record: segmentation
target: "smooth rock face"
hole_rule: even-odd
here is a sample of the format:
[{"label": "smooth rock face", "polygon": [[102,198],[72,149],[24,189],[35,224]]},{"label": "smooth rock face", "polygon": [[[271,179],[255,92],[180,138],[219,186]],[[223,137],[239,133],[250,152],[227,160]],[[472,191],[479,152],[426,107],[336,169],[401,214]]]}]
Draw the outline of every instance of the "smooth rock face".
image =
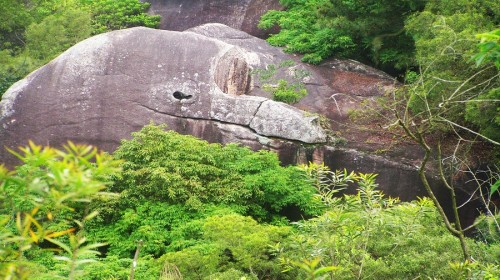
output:
[{"label": "smooth rock face", "polygon": [[[6,92],[0,104],[0,145],[12,148],[26,145],[29,139],[41,145],[60,146],[68,141],[92,144],[111,152],[118,146],[120,140],[131,138],[130,134],[152,121],[158,124],[165,123],[169,129],[202,138],[210,142],[226,143],[237,142],[255,149],[269,149],[277,152],[285,164],[324,161],[334,168],[342,168],[339,163],[355,171],[394,174],[415,174],[415,165],[400,163],[403,156],[395,160],[381,157],[375,158],[366,153],[377,148],[375,144],[366,145],[366,140],[342,128],[350,126],[346,111],[350,108],[359,108],[361,102],[382,95],[384,87],[390,87],[395,80],[354,61],[337,61],[321,66],[312,66],[300,63],[298,57],[284,53],[280,49],[269,46],[265,41],[221,24],[206,24],[181,32],[149,29],[140,27],[103,34],[88,39],[76,45],[46,65],[15,84]],[[294,107],[270,100],[270,94],[261,89],[265,83],[274,83],[279,79],[305,83],[309,94]],[[410,197],[421,193],[422,188],[414,176],[381,176],[379,182],[384,191],[392,195],[406,194]],[[318,113],[326,116],[332,126],[349,140],[344,150],[329,146],[328,141],[332,139],[322,127]],[[271,80],[265,81],[254,71],[273,67],[277,68]],[[1,148],[0,161],[10,166],[16,163],[13,156]],[[299,80],[293,76],[298,70],[309,74]],[[355,147],[356,153],[346,152]],[[398,186],[408,186],[404,191]],[[352,83],[353,76],[359,83]]]},{"label": "smooth rock face", "polygon": [[[144,28],[134,28],[100,35],[83,41],[15,85],[6,93],[2,106],[2,142],[8,146],[23,145],[29,139],[44,144],[59,145],[68,139],[76,141],[95,143],[104,148],[113,149],[120,139],[129,137],[129,133],[152,121],[167,122],[169,127],[182,130],[180,120],[200,120],[200,124],[191,124],[192,129],[182,131],[215,142],[229,142],[221,134],[215,139],[206,133],[202,126],[211,126],[210,130],[223,126],[244,138],[256,139],[263,146],[272,147],[273,140],[261,140],[267,137],[311,144],[326,143],[326,134],[314,118],[293,107],[261,97],[247,95],[253,86],[250,74],[251,67],[259,67],[261,62],[258,54],[251,54],[245,49],[192,32],[163,31]],[[230,28],[218,25],[219,31],[234,32]],[[276,49],[271,57],[277,57],[285,55]],[[231,126],[240,126],[240,129],[230,129]]]},{"label": "smooth rock face", "polygon": [[208,23],[220,23],[243,31],[260,38],[266,38],[269,34],[268,32],[258,29],[257,25],[262,15],[269,10],[279,10],[283,9],[278,0],[146,0],[151,4],[149,12],[153,14],[161,15],[160,29],[168,30],[181,31],[197,26]]}]

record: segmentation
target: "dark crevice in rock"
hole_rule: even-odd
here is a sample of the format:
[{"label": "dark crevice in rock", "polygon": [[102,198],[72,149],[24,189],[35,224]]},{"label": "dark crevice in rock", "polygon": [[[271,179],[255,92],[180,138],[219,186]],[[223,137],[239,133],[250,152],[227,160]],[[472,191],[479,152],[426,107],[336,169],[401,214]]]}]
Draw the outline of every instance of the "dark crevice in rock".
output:
[{"label": "dark crevice in rock", "polygon": [[254,112],[252,117],[248,124],[249,127],[253,122],[255,118],[263,104],[263,103],[269,101],[267,100],[263,100],[258,106]]},{"label": "dark crevice in rock", "polygon": [[174,98],[179,100],[188,99],[192,98],[192,95],[184,93],[180,91],[176,91],[172,94]]}]

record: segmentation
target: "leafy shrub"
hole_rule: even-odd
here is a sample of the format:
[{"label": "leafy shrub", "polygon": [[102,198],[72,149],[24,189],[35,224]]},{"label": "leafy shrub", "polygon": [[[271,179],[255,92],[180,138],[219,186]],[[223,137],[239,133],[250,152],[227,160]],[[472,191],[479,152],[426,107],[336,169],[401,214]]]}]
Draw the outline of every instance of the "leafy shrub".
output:
[{"label": "leafy shrub", "polygon": [[[324,214],[309,220],[295,223],[295,231],[275,249],[284,269],[299,274],[298,279],[306,279],[306,274],[297,264],[310,262],[315,259],[319,260],[318,267],[337,267],[328,272],[331,278],[338,279],[351,279],[355,278],[372,279],[411,279],[422,277],[445,279],[456,279],[457,274],[449,263],[462,261],[460,245],[441,223],[440,217],[430,199],[425,198],[418,201],[401,203],[396,199],[387,198],[378,190],[373,175],[342,172],[331,173],[322,166],[312,166],[306,169],[316,183],[321,199],[329,209]],[[348,182],[355,182],[358,189],[357,195],[331,196],[336,193],[328,190],[327,185],[334,188],[345,187]],[[476,255],[478,260],[491,261],[483,253]],[[473,241],[469,240],[475,250],[484,252]],[[330,176],[323,176],[324,172]],[[492,253],[485,253],[491,257]]]},{"label": "leafy shrub", "polygon": [[47,61],[53,58],[73,45],[89,37],[91,33],[91,17],[88,11],[71,8],[62,10],[58,13],[47,16],[39,23],[34,23],[30,25],[26,31],[27,48],[31,57],[33,57],[42,61]]},{"label": "leafy shrub", "polygon": [[[118,162],[113,160],[107,155],[100,153],[93,147],[76,145],[69,143],[64,150],[38,146],[30,142],[29,146],[22,148],[20,153],[12,152],[24,163],[12,172],[0,166],[0,225],[0,241],[2,245],[0,252],[0,275],[6,279],[29,279],[37,274],[44,273],[51,277],[62,276],[73,279],[82,273],[82,264],[92,261],[92,257],[97,253],[96,249],[104,244],[86,242],[84,225],[95,216],[95,212],[88,213],[85,209],[89,201],[94,197],[102,195],[111,174],[117,171]],[[39,248],[49,246],[57,253],[55,258],[63,263],[51,261],[53,255]],[[45,270],[39,267],[35,261],[51,266]]]},{"label": "leafy shrub", "polygon": [[280,79],[277,86],[270,85],[268,84],[263,87],[264,90],[271,93],[273,100],[291,104],[295,103],[307,95],[307,91],[303,85],[299,84],[293,84],[289,85],[289,84],[286,80]]},{"label": "leafy shrub", "polygon": [[[0,167],[0,241],[3,245],[0,249],[0,276],[18,279],[50,279],[61,278],[91,280],[104,279],[127,279],[130,271],[131,258],[139,239],[144,245],[135,273],[138,279],[164,279],[170,277],[189,279],[313,279],[319,277],[332,277],[336,279],[403,279],[426,278],[453,279],[493,279],[499,273],[500,245],[497,238],[495,219],[487,219],[478,225],[479,230],[490,234],[482,236],[482,242],[466,239],[476,262],[461,262],[461,249],[456,239],[445,229],[431,200],[424,198],[417,201],[403,203],[396,199],[386,197],[378,190],[374,175],[349,172],[330,172],[326,166],[311,164],[300,171],[273,165],[276,155],[265,152],[258,153],[230,144],[226,161],[220,158],[228,148],[164,131],[158,126],[148,125],[120,148],[121,163],[89,147],[69,144],[64,151],[32,145],[16,154],[25,163],[12,172]],[[222,193],[209,195],[177,183],[183,195],[170,197],[168,192],[157,195],[152,191],[143,195],[138,191],[148,179],[136,175],[148,174],[146,169],[154,167],[171,168],[169,164],[160,165],[173,159],[193,169],[204,164],[221,171],[212,179],[224,181],[232,171],[245,189],[254,186],[260,197],[247,203],[227,190],[234,199],[225,201]],[[285,205],[296,205],[308,213],[319,213],[314,218],[289,224],[269,225],[244,214],[253,213],[264,220],[271,221],[269,217],[280,218]],[[301,203],[302,197],[294,197],[286,190],[291,181],[317,190]],[[122,190],[117,198],[101,192],[110,181],[115,181],[113,188]],[[342,195],[337,191],[353,184],[359,189],[357,195]],[[184,144],[192,148],[192,154],[177,153]],[[191,195],[199,196],[198,203],[188,202]],[[101,210],[100,215],[87,207],[90,200],[93,208]],[[128,171],[117,174],[119,164]],[[177,173],[185,180],[177,169],[171,169],[166,173]],[[96,258],[97,249],[104,253],[101,259]],[[192,170],[188,173],[193,177],[198,173]],[[101,241],[109,242],[108,246],[102,247]],[[130,169],[135,164],[143,168]],[[196,179],[204,178],[203,171]],[[132,186],[117,185],[126,182]],[[261,173],[270,168],[273,172]],[[289,174],[283,170],[295,170]]]},{"label": "leafy shrub", "polygon": [[[264,151],[254,152],[249,149],[233,144],[227,145],[211,144],[193,137],[181,135],[172,131],[164,131],[161,126],[149,125],[134,134],[134,139],[123,141],[121,146],[115,151],[114,156],[122,161],[122,172],[114,178],[114,183],[109,189],[120,194],[117,198],[105,201],[94,201],[94,207],[101,213],[90,225],[90,235],[94,241],[110,243],[106,253],[123,257],[131,257],[135,249],[137,240],[144,240],[143,252],[158,257],[168,252],[176,251],[198,245],[202,239],[202,226],[207,218],[214,215],[239,214],[251,216],[260,221],[286,223],[286,214],[292,217],[299,215],[310,216],[321,211],[319,204],[313,201],[315,191],[306,178],[304,172],[295,167],[281,167],[275,153]],[[286,213],[292,208],[295,213]]]},{"label": "leafy shrub", "polygon": [[185,279],[202,279],[214,277],[220,277],[214,279],[227,279],[231,276],[238,275],[250,275],[250,279],[262,279],[266,277],[276,278],[281,276],[281,272],[279,264],[269,252],[269,245],[280,241],[291,231],[288,227],[259,224],[251,218],[235,214],[211,216],[204,221],[203,228],[203,243],[180,251],[166,254],[160,259],[176,266]]},{"label": "leafy shrub", "polygon": [[206,203],[215,203],[232,207],[256,218],[269,221],[287,207],[296,207],[308,215],[317,211],[311,201],[314,191],[307,181],[303,172],[295,167],[281,167],[275,153],[264,151],[254,152],[247,148],[232,144],[224,146],[208,143],[190,136],[184,136],[172,131],[163,131],[160,126],[147,125],[141,131],[133,133],[134,139],[124,141],[114,154],[116,158],[124,161],[122,174],[117,178],[111,189],[130,199],[145,199],[166,202],[171,204],[182,203],[194,210],[201,210]]},{"label": "leafy shrub", "polygon": [[144,3],[138,0],[78,0],[83,4],[89,7],[92,14],[93,21],[92,25],[94,30],[93,33],[96,34],[108,31],[138,26],[143,26],[153,28],[159,28],[160,16],[153,16],[146,14],[150,4],[146,2]]}]

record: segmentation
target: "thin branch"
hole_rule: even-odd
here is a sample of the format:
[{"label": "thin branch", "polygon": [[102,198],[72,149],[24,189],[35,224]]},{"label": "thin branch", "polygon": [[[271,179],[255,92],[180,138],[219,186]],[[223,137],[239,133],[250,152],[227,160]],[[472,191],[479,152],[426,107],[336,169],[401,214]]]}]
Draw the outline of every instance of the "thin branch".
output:
[{"label": "thin branch", "polygon": [[496,145],[500,145],[500,143],[493,140],[485,136],[470,129],[466,127],[460,125],[456,123],[446,119],[442,117],[440,117],[440,120],[447,123],[465,130],[486,140],[491,143]]},{"label": "thin branch", "polygon": [[[452,93],[448,99],[449,100],[453,99],[455,95],[459,92],[460,92],[461,88],[467,84],[470,81],[483,72],[493,67],[491,66],[486,68],[485,68],[477,72],[471,76],[466,80],[459,85],[456,90]],[[489,80],[486,80],[486,81],[472,87],[473,88],[474,88],[484,83]],[[470,90],[471,89],[467,89],[464,93]]]}]

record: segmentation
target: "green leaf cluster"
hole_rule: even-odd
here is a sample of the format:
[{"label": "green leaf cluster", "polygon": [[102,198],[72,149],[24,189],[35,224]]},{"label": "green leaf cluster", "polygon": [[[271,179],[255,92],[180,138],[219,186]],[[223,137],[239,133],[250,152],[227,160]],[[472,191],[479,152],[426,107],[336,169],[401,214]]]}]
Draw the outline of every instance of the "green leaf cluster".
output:
[{"label": "green leaf cluster", "polygon": [[308,93],[304,83],[304,78],[308,77],[310,73],[303,69],[297,68],[293,60],[284,60],[277,65],[271,64],[268,65],[264,68],[259,68],[252,70],[252,74],[255,74],[260,81],[264,83],[262,87],[263,90],[271,94],[273,100],[290,104],[299,102],[303,97],[307,96]]},{"label": "green leaf cluster", "polygon": [[25,31],[27,53],[31,57],[40,61],[40,63],[52,59],[65,50],[86,38],[90,37],[92,30],[90,25],[91,21],[91,14],[87,11],[81,10],[74,8],[67,8],[54,14],[49,15],[40,22],[31,24]]},{"label": "green leaf cluster", "polygon": [[216,203],[229,206],[233,205],[260,220],[272,220],[272,216],[279,213],[286,207],[295,206],[305,213],[310,215],[310,200],[315,190],[309,187],[302,171],[292,166],[282,168],[275,153],[264,151],[254,152],[247,148],[234,144],[223,146],[219,144],[210,144],[190,136],[181,135],[173,131],[165,131],[159,126],[147,125],[141,131],[134,133],[132,140],[124,140],[119,148],[114,152],[114,157],[124,161],[122,174],[115,181],[111,189],[131,199],[147,199],[175,204],[180,202],[197,211],[204,203]]},{"label": "green leaf cluster", "polygon": [[[23,163],[14,172],[0,166],[0,244],[0,276],[4,279],[33,279],[34,276],[44,274],[53,278],[59,276],[73,279],[82,273],[82,265],[93,261],[93,256],[99,252],[95,249],[105,244],[87,242],[84,229],[86,223],[95,217],[98,213],[84,211],[92,198],[105,195],[104,190],[111,174],[118,171],[118,162],[90,146],[75,145],[71,142],[62,150],[40,146],[30,143],[28,147],[22,148],[20,153],[12,151]],[[32,258],[43,258],[43,264],[54,265],[56,259],[65,262],[58,271],[43,269],[39,270]],[[49,246],[55,251],[55,256],[43,254],[40,249]]]},{"label": "green leaf cluster", "polygon": [[[396,199],[388,198],[378,190],[374,174],[364,174],[331,172],[323,166],[314,164],[305,167],[318,189],[322,200],[328,208],[324,214],[309,220],[293,223],[296,230],[278,245],[274,249],[286,271],[298,273],[300,279],[316,279],[310,277],[313,268],[327,268],[329,277],[335,279],[410,279],[417,278],[460,279],[462,271],[458,272],[448,263],[459,263],[461,249],[455,238],[442,226],[440,217],[431,200],[425,198],[410,202],[401,202]],[[498,262],[484,257],[487,250],[489,256],[495,258],[496,254],[491,252],[498,250],[498,243],[490,243],[490,247],[468,240],[473,248],[475,256],[483,258],[470,273],[497,273],[499,269]],[[356,195],[345,195],[332,198],[329,193],[324,191],[329,186],[334,189],[355,182],[358,191]],[[323,174],[333,175],[324,178]]]},{"label": "green leaf cluster", "polygon": [[297,103],[301,99],[307,95],[307,91],[305,87],[301,84],[289,84],[285,79],[280,79],[275,87],[274,85],[266,84],[263,88],[264,90],[271,93],[273,100],[290,104]]},{"label": "green leaf cluster", "polygon": [[478,44],[479,52],[473,57],[476,62],[476,67],[486,62],[493,62],[498,69],[500,69],[500,29],[496,29],[496,30],[486,33],[475,35],[482,41]]},{"label": "green leaf cluster", "polygon": [[[310,216],[321,211],[320,204],[313,201],[315,190],[310,185],[303,171],[295,167],[281,167],[275,153],[264,151],[255,152],[235,144],[222,145],[208,143],[190,136],[181,135],[173,131],[164,131],[162,126],[147,125],[140,131],[133,134],[133,139],[124,141],[112,156],[122,161],[122,172],[115,178],[110,190],[121,195],[115,199],[96,203],[96,208],[101,214],[94,222],[92,233],[96,241],[110,243],[109,252],[120,257],[126,257],[134,251],[137,240],[144,240],[143,252],[158,257],[169,251],[179,250],[197,244],[204,219],[217,214],[237,213],[250,216],[259,221],[278,223],[287,223],[287,217]],[[124,209],[119,213],[115,209]]]},{"label": "green leaf cluster", "polygon": [[149,9],[150,4],[146,2],[145,3],[135,0],[122,0],[118,1],[114,0],[80,0],[81,3],[89,8],[92,14],[92,24],[93,34],[96,34],[109,31],[138,26],[143,26],[153,28],[159,28],[160,16],[151,16],[144,13]]}]

